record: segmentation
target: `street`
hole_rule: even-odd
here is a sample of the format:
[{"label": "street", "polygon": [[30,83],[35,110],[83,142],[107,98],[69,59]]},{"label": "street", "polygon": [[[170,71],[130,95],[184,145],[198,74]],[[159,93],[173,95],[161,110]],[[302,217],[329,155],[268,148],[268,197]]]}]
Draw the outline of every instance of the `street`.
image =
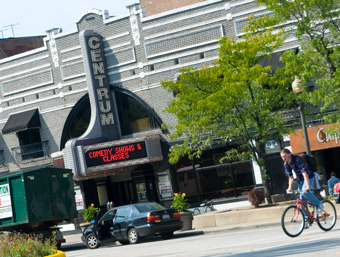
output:
[{"label": "street", "polygon": [[340,226],[338,223],[334,229],[328,232],[323,231],[315,224],[307,230],[304,230],[302,234],[296,238],[291,238],[285,235],[280,226],[275,226],[268,228],[264,228],[240,230],[233,232],[213,233],[205,234],[199,231],[175,234],[174,238],[170,240],[163,240],[159,237],[153,239],[145,240],[141,243],[136,245],[128,245],[122,246],[117,243],[106,244],[97,249],[93,250],[88,249],[80,243],[75,246],[67,245],[62,248],[67,257],[87,256],[91,257],[100,256],[102,257],[107,256],[165,256],[169,257],[176,256],[231,256],[235,257],[244,256],[255,257],[272,256],[335,256],[340,257]]}]

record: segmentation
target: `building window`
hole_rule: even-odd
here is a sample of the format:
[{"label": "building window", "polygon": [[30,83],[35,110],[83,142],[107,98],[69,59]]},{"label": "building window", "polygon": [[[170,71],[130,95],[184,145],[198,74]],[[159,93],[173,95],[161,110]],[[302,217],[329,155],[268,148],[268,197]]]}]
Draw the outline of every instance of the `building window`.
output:
[{"label": "building window", "polygon": [[160,128],[160,124],[158,124],[148,110],[143,106],[138,101],[131,97],[123,93],[116,92],[117,105],[122,135],[129,135],[137,132],[141,132],[157,128]]},{"label": "building window", "polygon": [[40,98],[38,93],[35,95],[37,100],[38,99]]},{"label": "building window", "polygon": [[6,103],[7,108],[9,105],[10,107],[10,104],[8,100]]},{"label": "building window", "polygon": [[178,65],[179,63],[179,59],[177,58],[175,59],[174,60],[174,65]]},{"label": "building window", "polygon": [[[118,112],[122,136],[133,134],[131,133],[141,132],[154,129],[160,129],[161,125],[160,123],[147,108],[146,106],[132,97],[122,92],[115,92]],[[80,137],[86,130],[90,124],[91,112],[90,102],[88,96],[86,96],[82,99],[81,99],[73,109],[66,122],[63,131],[61,142],[61,150],[65,147],[66,142],[70,139]]]},{"label": "building window", "polygon": [[154,64],[152,64],[147,67],[149,67],[149,71],[154,71],[155,69]]},{"label": "building window", "polygon": [[22,97],[21,100],[23,102],[25,102],[25,97]]},{"label": "building window", "polygon": [[199,56],[200,59],[204,59],[205,58],[205,54],[204,53],[200,53]]},{"label": "building window", "polygon": [[21,152],[22,160],[28,160],[43,157],[44,155],[40,134],[40,132],[39,128],[34,128],[36,129],[30,129],[17,132],[20,148],[21,146]]},{"label": "building window", "polygon": [[69,86],[68,89],[70,91],[72,91],[72,86]]},{"label": "building window", "polygon": [[53,96],[54,95],[56,94],[56,90],[54,88],[52,91]]},{"label": "building window", "polygon": [[130,71],[131,76],[135,76],[136,75],[136,71],[134,69]]}]

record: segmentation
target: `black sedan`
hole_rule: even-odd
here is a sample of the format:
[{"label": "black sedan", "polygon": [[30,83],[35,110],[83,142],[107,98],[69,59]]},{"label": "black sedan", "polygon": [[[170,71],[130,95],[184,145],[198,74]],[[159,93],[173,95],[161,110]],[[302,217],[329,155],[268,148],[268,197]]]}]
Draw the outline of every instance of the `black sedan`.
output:
[{"label": "black sedan", "polygon": [[98,220],[96,220],[94,224],[86,228],[83,232],[81,238],[88,248],[92,249],[100,247],[101,242],[118,241],[122,244],[134,244],[139,242],[142,238],[159,235],[164,239],[169,239],[173,237],[174,231],[181,229],[183,224],[180,218],[180,213],[173,209],[167,209],[158,203],[150,202],[145,203],[140,203],[116,207],[109,210]]}]

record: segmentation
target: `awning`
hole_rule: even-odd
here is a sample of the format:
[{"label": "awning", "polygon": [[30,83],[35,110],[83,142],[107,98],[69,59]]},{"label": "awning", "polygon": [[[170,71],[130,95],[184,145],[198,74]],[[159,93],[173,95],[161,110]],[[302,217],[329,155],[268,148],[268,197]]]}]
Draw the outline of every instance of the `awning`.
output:
[{"label": "awning", "polygon": [[2,130],[2,134],[6,134],[13,133],[29,129],[37,128],[41,127],[39,114],[39,110],[37,109],[33,109],[35,110],[32,110],[15,114],[14,114],[10,116]]}]

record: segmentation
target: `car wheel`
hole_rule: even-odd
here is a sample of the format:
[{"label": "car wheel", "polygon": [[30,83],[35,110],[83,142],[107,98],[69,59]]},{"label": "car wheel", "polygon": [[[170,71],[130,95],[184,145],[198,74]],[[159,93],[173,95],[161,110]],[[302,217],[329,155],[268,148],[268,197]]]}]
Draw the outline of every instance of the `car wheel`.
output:
[{"label": "car wheel", "polygon": [[161,233],[161,237],[165,240],[170,239],[173,237],[173,232],[163,232],[165,233]]},{"label": "car wheel", "polygon": [[130,230],[129,228],[128,235],[128,239],[130,244],[135,244],[140,242],[140,238],[136,229],[135,228],[131,228]]},{"label": "car wheel", "polygon": [[129,244],[129,241],[120,241],[118,242],[122,245],[126,245]]},{"label": "car wheel", "polygon": [[91,249],[95,249],[99,247],[100,246],[100,242],[95,236],[93,233],[91,233],[87,235],[85,241],[86,246]]}]

